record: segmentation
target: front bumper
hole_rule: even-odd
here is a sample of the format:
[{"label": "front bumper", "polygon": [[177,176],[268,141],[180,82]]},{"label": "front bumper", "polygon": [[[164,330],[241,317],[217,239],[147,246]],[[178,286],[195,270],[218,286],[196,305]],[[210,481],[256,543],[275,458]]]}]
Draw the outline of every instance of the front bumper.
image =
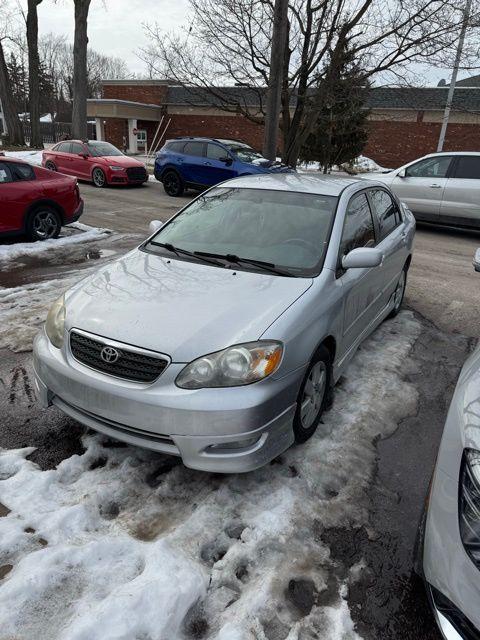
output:
[{"label": "front bumper", "polygon": [[[458,478],[453,479],[437,465],[430,495],[424,540],[423,563],[424,576],[428,586],[430,601],[439,627],[445,640],[480,640],[480,571],[468,556],[465,550],[460,536],[458,514]],[[460,472],[460,459],[457,466]]]},{"label": "front bumper", "polygon": [[42,330],[34,341],[34,366],[36,387],[43,406],[54,405],[76,420],[89,427],[130,444],[181,457],[186,466],[207,471],[231,473],[249,471],[264,465],[288,448],[294,441],[292,424],[296,406],[296,398],[304,373],[303,368],[279,380],[269,379],[249,386],[221,389],[184,390],[175,386],[174,381],[184,364],[171,363],[156,381],[150,384],[141,384],[115,378],[89,368],[76,361],[70,352],[67,339],[61,351],[53,347]]}]

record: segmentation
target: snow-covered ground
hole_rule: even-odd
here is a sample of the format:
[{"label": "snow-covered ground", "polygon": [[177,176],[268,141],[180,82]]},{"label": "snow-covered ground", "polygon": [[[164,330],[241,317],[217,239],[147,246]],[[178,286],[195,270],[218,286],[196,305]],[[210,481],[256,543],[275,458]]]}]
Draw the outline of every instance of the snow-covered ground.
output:
[{"label": "snow-covered ground", "polygon": [[[375,438],[389,436],[396,428],[398,421],[416,410],[416,390],[402,379],[401,367],[421,329],[411,312],[405,312],[382,325],[360,350],[336,390],[334,406],[310,442],[292,449],[266,468],[244,475],[224,476],[191,471],[171,458],[129,447],[113,447],[100,435],[84,436],[85,453],[67,458],[54,470],[43,471],[27,459],[32,449],[0,451],[0,502],[10,511],[0,519],[0,603],[1,637],[28,640],[173,640],[202,638],[220,640],[305,640],[309,639],[356,640],[348,607],[348,587],[365,568],[356,564],[347,576],[339,574],[321,534],[329,527],[355,527],[367,524],[366,492],[375,470]],[[34,307],[29,313],[34,319],[39,311]]]},{"label": "snow-covered ground", "polygon": [[[363,172],[372,172],[385,171],[389,170],[377,164],[373,159],[360,155],[352,164],[350,168],[360,173]],[[320,163],[316,162],[311,162],[307,163],[299,164],[299,171],[319,171],[321,168]],[[341,166],[334,166],[331,171],[343,171],[343,165]]]},{"label": "snow-covered ground", "polygon": [[20,159],[32,164],[41,166],[42,160],[42,150],[27,150],[25,151],[14,151],[16,152],[6,151],[5,154],[6,156]]}]

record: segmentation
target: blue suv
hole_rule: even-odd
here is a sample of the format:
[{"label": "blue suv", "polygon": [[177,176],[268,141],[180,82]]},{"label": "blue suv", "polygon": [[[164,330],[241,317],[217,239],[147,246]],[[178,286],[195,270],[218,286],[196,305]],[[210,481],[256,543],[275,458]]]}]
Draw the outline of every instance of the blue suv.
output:
[{"label": "blue suv", "polygon": [[181,196],[186,188],[202,189],[241,175],[286,172],[292,171],[289,167],[269,161],[248,145],[240,141],[194,137],[170,139],[156,155],[154,174],[157,180],[161,181],[167,194],[174,197]]}]

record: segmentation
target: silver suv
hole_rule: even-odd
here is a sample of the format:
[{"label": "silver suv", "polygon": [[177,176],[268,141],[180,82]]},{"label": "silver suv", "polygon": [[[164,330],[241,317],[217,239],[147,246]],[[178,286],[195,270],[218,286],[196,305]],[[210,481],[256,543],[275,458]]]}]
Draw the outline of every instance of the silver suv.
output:
[{"label": "silver suv", "polygon": [[365,178],[379,180],[390,187],[400,200],[405,203],[418,220],[457,226],[480,227],[480,152],[448,152],[431,154],[391,171],[380,173],[371,173]]}]

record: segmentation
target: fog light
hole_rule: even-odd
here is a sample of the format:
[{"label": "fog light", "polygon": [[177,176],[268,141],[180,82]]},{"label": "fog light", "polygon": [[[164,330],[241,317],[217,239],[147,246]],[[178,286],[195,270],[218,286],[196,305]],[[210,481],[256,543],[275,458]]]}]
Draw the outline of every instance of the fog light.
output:
[{"label": "fog light", "polygon": [[239,441],[235,441],[213,444],[207,447],[206,452],[212,452],[221,451],[228,454],[228,451],[237,452],[241,450],[250,448],[260,441],[261,436],[256,436],[251,438]]}]

